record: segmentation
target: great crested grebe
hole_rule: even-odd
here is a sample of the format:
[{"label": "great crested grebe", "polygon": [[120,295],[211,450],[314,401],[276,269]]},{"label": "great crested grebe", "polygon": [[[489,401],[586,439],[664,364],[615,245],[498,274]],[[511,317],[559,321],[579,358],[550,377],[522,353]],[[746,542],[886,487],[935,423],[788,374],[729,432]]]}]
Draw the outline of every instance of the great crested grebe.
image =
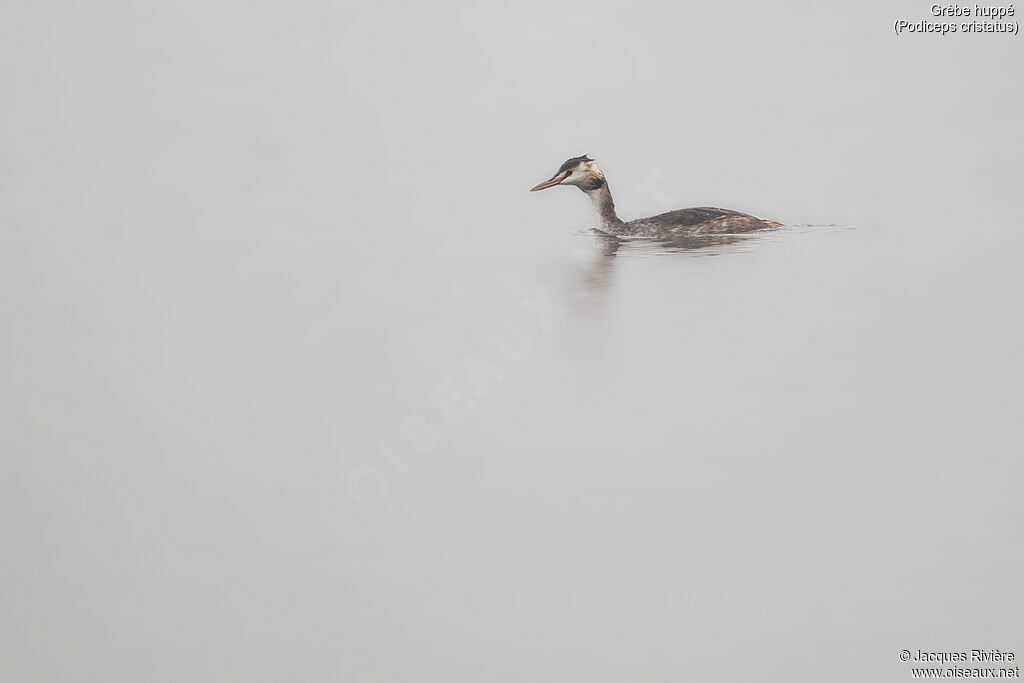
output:
[{"label": "great crested grebe", "polygon": [[706,235],[723,235],[752,232],[780,227],[780,223],[725,209],[702,207],[676,210],[650,217],[624,222],[618,218],[608,184],[602,171],[592,159],[585,155],[569,159],[561,166],[552,178],[531,188],[531,192],[561,185],[575,185],[589,196],[601,220],[601,231],[616,236],[630,236],[664,238],[675,238]]}]

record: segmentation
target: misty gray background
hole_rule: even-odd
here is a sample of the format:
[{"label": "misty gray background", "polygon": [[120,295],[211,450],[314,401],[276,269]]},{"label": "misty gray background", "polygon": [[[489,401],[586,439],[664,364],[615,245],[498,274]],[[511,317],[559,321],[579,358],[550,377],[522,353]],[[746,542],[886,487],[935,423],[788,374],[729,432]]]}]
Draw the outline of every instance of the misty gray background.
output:
[{"label": "misty gray background", "polygon": [[[911,676],[898,651],[1000,648],[1024,656],[1021,531],[1022,141],[1021,39],[1002,35],[894,36],[894,19],[928,19],[928,2],[767,2],[703,3],[519,2],[505,7],[459,3],[45,2],[5,2],[0,13],[0,312],[3,316],[0,445],[0,678],[7,681],[905,681]],[[609,259],[582,229],[594,223],[588,201],[573,188],[526,193],[568,157],[586,153],[602,163],[624,219],[687,206],[722,205],[805,226],[738,246],[677,255],[630,247]],[[444,379],[476,401],[461,424],[448,424],[427,398]],[[512,320],[532,341],[519,362],[503,361],[487,340]],[[505,376],[477,397],[465,371],[467,357],[499,365]],[[413,415],[439,430],[434,446],[414,453],[400,426]],[[379,504],[363,505],[349,488],[354,471],[387,485]],[[557,309],[548,330],[524,303],[540,293]]]}]

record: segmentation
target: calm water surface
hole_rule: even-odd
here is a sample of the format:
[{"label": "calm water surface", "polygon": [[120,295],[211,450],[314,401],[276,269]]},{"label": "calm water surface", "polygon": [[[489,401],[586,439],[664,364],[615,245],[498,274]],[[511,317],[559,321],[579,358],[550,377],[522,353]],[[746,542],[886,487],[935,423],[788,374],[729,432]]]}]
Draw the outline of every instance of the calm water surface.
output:
[{"label": "calm water surface", "polygon": [[[910,677],[898,651],[1000,648],[1024,656],[1021,515],[1022,274],[1021,165],[1021,43],[981,36],[895,38],[892,3],[870,2],[837,17],[835,6],[782,3],[662,7],[589,2],[584,6],[521,3],[507,8],[320,4],[57,8],[44,3],[3,10],[0,208],[0,311],[4,320],[0,431],[1,637],[0,679],[15,681],[901,681]],[[610,244],[589,232],[590,203],[574,188],[528,193],[566,158],[587,153],[601,163],[624,219],[688,206],[719,205],[776,219],[791,226],[746,240],[695,245]]]}]

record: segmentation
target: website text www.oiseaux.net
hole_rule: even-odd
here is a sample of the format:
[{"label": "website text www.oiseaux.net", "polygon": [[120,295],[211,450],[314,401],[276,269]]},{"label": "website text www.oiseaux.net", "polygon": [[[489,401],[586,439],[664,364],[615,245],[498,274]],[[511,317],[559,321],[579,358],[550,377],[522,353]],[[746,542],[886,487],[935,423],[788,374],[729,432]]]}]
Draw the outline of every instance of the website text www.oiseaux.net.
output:
[{"label": "website text www.oiseaux.net", "polygon": [[975,667],[915,668],[910,669],[913,679],[1020,679],[1020,666],[1010,667],[1011,668]]}]

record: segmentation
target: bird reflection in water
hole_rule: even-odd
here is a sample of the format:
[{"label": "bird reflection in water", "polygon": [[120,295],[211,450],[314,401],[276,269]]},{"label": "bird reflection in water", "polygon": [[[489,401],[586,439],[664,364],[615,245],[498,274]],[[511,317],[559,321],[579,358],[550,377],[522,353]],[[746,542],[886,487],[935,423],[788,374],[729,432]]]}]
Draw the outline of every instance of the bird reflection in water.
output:
[{"label": "bird reflection in water", "polygon": [[713,235],[679,235],[663,238],[626,239],[595,229],[587,232],[595,244],[594,254],[581,272],[579,282],[583,289],[595,291],[608,288],[611,284],[614,270],[613,266],[616,256],[627,254],[638,256],[655,256],[667,254],[686,254],[692,257],[718,256],[729,251],[746,251],[742,247],[752,241],[757,235],[775,229],[767,226],[761,233],[753,232],[730,235],[725,234]]}]

